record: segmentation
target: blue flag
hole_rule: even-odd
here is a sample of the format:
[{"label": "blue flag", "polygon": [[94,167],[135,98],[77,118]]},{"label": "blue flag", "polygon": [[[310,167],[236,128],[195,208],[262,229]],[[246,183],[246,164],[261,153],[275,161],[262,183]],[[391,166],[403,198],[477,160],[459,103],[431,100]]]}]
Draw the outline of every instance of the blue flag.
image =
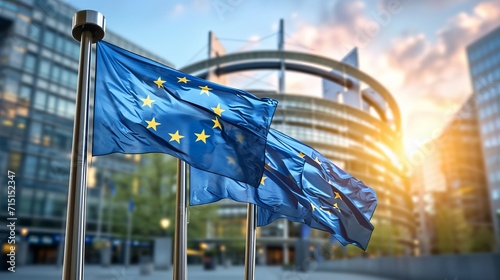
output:
[{"label": "blue flag", "polygon": [[350,199],[318,173],[318,168],[310,164],[306,163],[304,169],[302,180],[304,195],[311,207],[307,215],[301,217],[288,215],[282,213],[270,211],[269,209],[258,207],[257,220],[257,226],[264,226],[269,224],[279,218],[285,218],[294,222],[304,223],[313,228],[329,232],[343,245],[351,244],[366,250],[369,241],[374,228],[367,218],[361,212],[350,200]]},{"label": "blue flag", "polygon": [[215,84],[199,78],[183,73],[100,40],[97,46],[96,86],[94,114],[93,155],[102,155],[119,152],[128,154],[157,152],[170,154],[185,161],[196,168],[222,175],[255,186],[259,185],[264,169],[265,147],[267,134],[277,103],[274,99],[258,98],[246,92]]},{"label": "blue flag", "polygon": [[[254,189],[229,179],[197,170],[191,169],[191,205],[195,205],[213,202],[223,198],[229,198],[237,201],[252,203],[259,206],[258,221],[258,226],[263,226],[278,218],[287,218],[292,221],[304,223],[314,228],[333,233],[342,244],[353,244],[365,250],[374,227],[368,222],[377,203],[375,192],[370,188],[337,167],[312,148],[278,131],[271,129],[269,133],[266,151],[266,162],[277,162],[280,158],[281,165],[272,164],[272,168],[266,168],[261,184],[258,189]],[[303,160],[290,161],[294,158]]]},{"label": "blue flag", "polygon": [[224,198],[229,198],[241,202],[253,203],[274,212],[285,213],[289,215],[302,217],[309,211],[300,200],[304,200],[300,186],[301,177],[304,160],[288,146],[284,139],[289,137],[275,130],[270,129],[267,140],[265,170],[258,189],[248,185],[228,178],[205,172],[195,168],[191,168],[190,173],[190,205],[197,205],[215,202]]}]

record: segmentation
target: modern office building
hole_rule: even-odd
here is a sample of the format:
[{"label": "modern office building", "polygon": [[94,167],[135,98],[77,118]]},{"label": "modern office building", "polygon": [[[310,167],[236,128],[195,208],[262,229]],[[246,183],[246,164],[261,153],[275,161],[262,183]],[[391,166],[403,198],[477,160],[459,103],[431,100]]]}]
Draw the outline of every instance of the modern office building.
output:
[{"label": "modern office building", "polygon": [[[278,91],[261,90],[247,90],[257,95],[275,98],[280,102],[273,121],[273,127],[317,149],[340,167],[361,180],[376,190],[379,203],[372,220],[375,230],[367,253],[371,255],[413,255],[415,229],[411,197],[405,167],[399,157],[402,153],[401,134],[401,121],[399,109],[392,95],[374,78],[351,65],[314,54],[286,51],[280,45],[280,50],[255,51],[227,54],[221,52],[217,55],[179,69],[205,78],[212,74],[221,77],[242,71],[273,69],[281,73],[277,76],[284,77],[284,72],[291,71],[312,75],[318,79],[328,80],[328,93],[323,97],[296,94],[286,91],[281,77]],[[300,233],[300,225],[283,220],[279,220],[258,230],[258,262],[270,264],[293,263],[295,245]],[[221,221],[208,227],[212,230],[202,242],[220,246],[227,241],[224,237],[229,235],[226,231],[232,231],[244,238],[246,214],[246,208],[244,204],[228,201],[221,201],[219,210]],[[317,246],[330,246],[328,234],[317,231],[311,236]],[[333,95],[330,91],[333,87],[330,83],[334,83],[338,89]],[[345,100],[357,100],[357,102],[344,103]],[[362,90],[352,90],[357,86]],[[350,94],[344,98],[345,93]]]},{"label": "modern office building", "polygon": [[[17,230],[24,228],[27,235],[19,238],[27,239],[20,244],[28,244],[28,263],[55,263],[56,259],[61,256],[61,240],[64,229],[69,171],[69,156],[71,148],[79,52],[79,43],[71,37],[71,17],[76,9],[61,1],[21,0],[0,0],[0,168],[6,175],[8,169],[16,173],[16,215],[18,219]],[[98,229],[98,208],[100,194],[104,183],[116,172],[130,172],[134,170],[137,157],[109,156],[97,159],[92,164],[98,172],[94,188],[88,191],[87,210],[87,243],[91,245]],[[146,51],[111,32],[107,32],[105,40],[168,65],[167,61]],[[0,202],[0,216],[4,221],[7,216],[6,198]],[[6,227],[1,227],[0,232],[0,240],[5,241]],[[1,198],[7,193],[6,184],[1,184],[0,188]],[[115,245],[123,243],[123,239],[116,237]],[[93,246],[86,246],[91,255]]]},{"label": "modern office building", "polygon": [[437,140],[441,156],[441,169],[446,182],[446,190],[452,207],[462,209],[465,219],[472,230],[477,231],[482,228],[491,230],[491,219],[485,170],[478,124],[476,113],[476,104],[474,96],[471,96],[462,106],[445,128],[440,136]]},{"label": "modern office building", "polygon": [[422,146],[422,151],[425,151],[424,160],[414,171],[412,177],[412,187],[415,204],[415,212],[419,226],[417,236],[422,254],[430,254],[458,252],[480,252],[491,251],[491,244],[487,244],[487,236],[492,234],[491,217],[482,149],[482,144],[479,130],[475,98],[472,94],[447,124],[439,136]]},{"label": "modern office building", "polygon": [[493,30],[467,47],[467,53],[469,64],[469,68],[473,89],[477,104],[478,119],[482,141],[482,149],[484,156],[484,165],[486,169],[492,220],[496,242],[496,250],[500,252],[500,26]]}]

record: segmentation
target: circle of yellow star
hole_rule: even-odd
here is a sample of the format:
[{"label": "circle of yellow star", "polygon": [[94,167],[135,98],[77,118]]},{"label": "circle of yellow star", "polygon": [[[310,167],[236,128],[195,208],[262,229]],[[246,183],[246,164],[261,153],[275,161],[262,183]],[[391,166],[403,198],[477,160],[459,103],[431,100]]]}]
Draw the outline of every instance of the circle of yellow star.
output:
[{"label": "circle of yellow star", "polygon": [[230,156],[225,157],[227,158],[228,162],[228,164],[236,164],[236,162],[234,158]]},{"label": "circle of yellow star", "polygon": [[334,192],[335,196],[334,199],[338,199],[336,198],[341,199],[342,199],[339,193],[340,192]]},{"label": "circle of yellow star", "polygon": [[170,137],[171,135],[171,140],[170,138],[169,142],[174,141],[178,142],[180,145],[180,139],[184,138],[185,137],[179,134],[179,130],[178,130],[174,133],[169,133]]},{"label": "circle of yellow star", "polygon": [[150,95],[147,95],[147,98],[141,99],[143,102],[142,107],[146,106],[146,105],[150,107],[151,109],[152,107],[152,103],[156,101],[151,99],[150,100]]},{"label": "circle of yellow star", "polygon": [[221,124],[220,123],[217,117],[214,119],[212,119],[212,121],[214,124],[215,125],[211,128],[218,128],[222,130]]},{"label": "circle of yellow star", "polygon": [[162,123],[160,123],[156,122],[155,118],[153,117],[151,121],[147,121],[146,119],[147,125],[148,123],[147,129],[152,128],[156,131],[156,127]]},{"label": "circle of yellow star", "polygon": [[222,109],[221,110],[220,103],[216,106],[218,107],[213,107],[211,108],[214,112],[216,114],[220,116],[221,116],[222,112],[226,111]]},{"label": "circle of yellow star", "polygon": [[265,185],[265,180],[268,178],[264,176],[261,178],[261,180],[260,184],[263,185]]},{"label": "circle of yellow star", "polygon": [[161,77],[157,77],[159,78],[155,81],[153,82],[159,87],[157,88],[163,87],[163,83],[164,83],[166,82],[162,80]]},{"label": "circle of yellow star", "polygon": [[182,77],[177,77],[178,81],[178,83],[181,82],[187,84],[188,81],[191,81],[189,80],[185,77],[180,78]]},{"label": "circle of yellow star", "polygon": [[322,164],[317,156],[314,161],[321,165]]},{"label": "circle of yellow star", "polygon": [[334,202],[333,207],[339,211],[340,211],[339,206],[338,208],[338,203],[335,203]]},{"label": "circle of yellow star", "polygon": [[200,90],[201,88],[200,95],[204,93],[208,94],[206,95],[209,96],[209,91],[213,89],[211,88],[210,88],[207,86],[199,86]]},{"label": "circle of yellow star", "polygon": [[243,144],[244,140],[244,136],[240,134],[239,133],[236,137],[237,141],[242,144]]},{"label": "circle of yellow star", "polygon": [[198,137],[197,138],[195,142],[201,141],[205,143],[206,145],[206,139],[210,137],[210,135],[205,134],[205,132],[203,129],[201,133],[196,133],[194,134]]}]

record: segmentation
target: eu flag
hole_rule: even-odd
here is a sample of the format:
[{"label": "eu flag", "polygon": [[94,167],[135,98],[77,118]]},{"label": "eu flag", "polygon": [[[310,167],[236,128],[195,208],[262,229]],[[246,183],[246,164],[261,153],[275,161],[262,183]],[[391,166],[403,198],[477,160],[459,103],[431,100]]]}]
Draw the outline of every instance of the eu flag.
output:
[{"label": "eu flag", "polygon": [[[258,225],[263,226],[278,218],[287,218],[292,221],[304,223],[311,227],[332,233],[343,244],[353,244],[365,249],[370,238],[373,228],[369,221],[376,203],[376,197],[374,191],[337,167],[316,151],[310,147],[278,131],[271,129],[269,133],[266,151],[266,168],[261,184],[258,189],[252,188],[229,179],[197,170],[191,168],[191,205],[214,202],[222,198],[230,198],[237,201],[256,204],[259,210],[258,217]],[[356,198],[356,194],[367,194],[371,194]],[[346,190],[348,196],[341,190]]]},{"label": "eu flag", "polygon": [[197,205],[215,202],[224,198],[229,198],[241,202],[252,203],[270,210],[270,211],[282,213],[289,215],[302,217],[307,214],[308,210],[300,200],[305,200],[300,185],[304,160],[288,146],[284,140],[289,137],[271,128],[268,135],[267,141],[265,170],[258,188],[220,176],[202,171],[195,168],[191,168],[190,173],[190,205]]},{"label": "eu flag", "polygon": [[258,98],[246,92],[215,84],[199,78],[183,73],[100,40],[97,44],[96,80],[94,114],[93,155],[102,155],[119,152],[128,154],[157,152],[170,154],[183,160],[197,168],[225,176],[255,186],[260,183],[264,169],[265,148],[267,134],[277,103],[274,99]]}]

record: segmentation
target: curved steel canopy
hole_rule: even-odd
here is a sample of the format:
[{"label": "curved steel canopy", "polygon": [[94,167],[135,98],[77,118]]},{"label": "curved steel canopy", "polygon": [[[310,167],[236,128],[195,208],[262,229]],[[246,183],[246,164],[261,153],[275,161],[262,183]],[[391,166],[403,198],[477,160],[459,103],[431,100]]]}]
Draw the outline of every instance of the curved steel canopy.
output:
[{"label": "curved steel canopy", "polygon": [[[213,67],[218,67],[219,74],[255,69],[248,67],[253,66],[267,67],[259,69],[280,69],[274,67],[280,63],[270,63],[269,61],[259,62],[259,60],[266,59],[281,59],[285,61],[286,65],[290,65],[289,70],[293,70],[307,73],[321,77],[335,82],[339,81],[338,76],[333,73],[307,65],[297,64],[287,62],[287,60],[293,60],[325,67],[340,71],[365,83],[379,94],[387,102],[388,106],[392,113],[396,127],[396,133],[401,136],[401,116],[399,108],[395,100],[386,88],[371,76],[348,64],[321,56],[306,53],[286,51],[271,51],[256,51],[235,53],[204,60],[181,68],[180,71],[189,73],[193,73]],[[382,109],[370,98],[363,99],[378,110]],[[234,65],[229,64],[240,61],[247,61]],[[345,83],[342,77],[340,84]],[[351,84],[352,87],[352,80],[349,80]],[[249,60],[254,62],[247,62]],[[206,75],[206,72],[202,74]]]}]

